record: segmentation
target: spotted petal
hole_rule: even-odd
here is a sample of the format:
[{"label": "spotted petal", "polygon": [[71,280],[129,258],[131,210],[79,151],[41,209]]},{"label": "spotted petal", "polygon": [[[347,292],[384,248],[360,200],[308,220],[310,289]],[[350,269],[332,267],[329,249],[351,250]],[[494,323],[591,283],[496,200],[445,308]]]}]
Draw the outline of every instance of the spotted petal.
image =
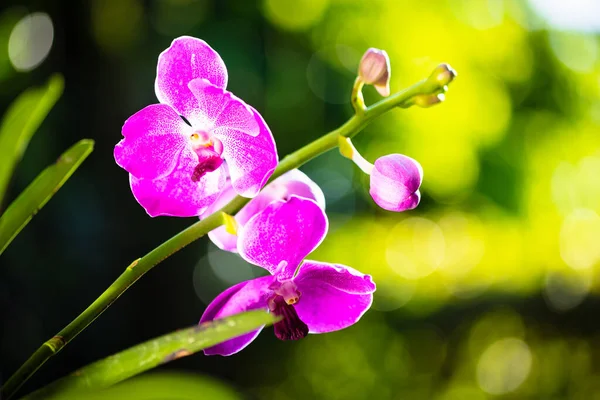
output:
[{"label": "spotted petal", "polygon": [[369,275],[365,275],[349,267],[337,264],[332,264],[306,260],[299,269],[298,275],[293,280],[302,296],[295,306],[299,318],[308,325],[310,333],[323,333],[343,329],[357,322],[371,306],[375,289],[375,285]]},{"label": "spotted petal", "polygon": [[198,157],[192,153],[182,152],[176,169],[170,175],[157,179],[139,179],[130,174],[130,185],[135,198],[142,205],[149,215],[153,217],[162,215],[167,216],[189,217],[201,215],[217,198],[225,182],[226,176],[223,168],[207,173],[197,181],[191,179],[195,168],[198,164]]},{"label": "spotted petal", "polygon": [[319,245],[324,238],[328,228],[328,222],[324,212],[315,201],[298,197],[293,195],[286,201],[275,201],[271,203],[261,212],[253,216],[238,232],[238,250],[243,258],[249,262],[264,268],[272,274],[277,274],[280,280],[291,278],[297,267],[303,259]]},{"label": "spotted petal", "polygon": [[187,36],[183,36],[174,40],[169,47],[159,55],[155,85],[156,95],[160,102],[170,105],[180,114],[187,118],[191,111],[196,107],[193,96],[188,87],[189,82],[198,78],[205,79],[212,84],[221,88],[226,88],[228,77],[225,65],[218,53],[202,40]]},{"label": "spotted petal", "polygon": [[[272,201],[279,200],[284,200],[293,195],[314,200],[324,211],[325,207],[325,200],[324,195],[320,187],[305,174],[298,169],[294,169],[282,175],[269,184],[254,198],[236,214],[235,218],[239,227],[243,226],[251,217],[265,209]],[[209,238],[219,247],[223,250],[237,252],[237,236],[227,232],[225,228],[221,226],[209,233]],[[236,193],[229,183],[223,191],[216,202],[207,209],[204,215],[209,215],[223,207],[235,197]]]},{"label": "spotted petal", "polygon": [[[274,278],[271,276],[267,276],[240,283],[228,289],[216,297],[209,305],[200,319],[200,323],[210,321],[229,316],[246,311],[262,309],[268,311],[268,299],[272,292],[269,288]],[[205,355],[221,355],[226,356],[234,354],[240,351],[253,341],[258,335],[263,328],[240,336],[204,350]]]},{"label": "spotted petal", "polygon": [[198,104],[198,111],[189,119],[193,126],[207,126],[212,128],[211,132],[222,142],[224,150],[222,155],[228,164],[232,186],[238,194],[247,197],[254,197],[265,184],[277,166],[278,158],[274,139],[267,125],[260,114],[253,108],[232,94],[201,79],[197,79],[189,83],[190,89],[196,97]]},{"label": "spotted petal", "polygon": [[175,169],[181,153],[186,152],[191,153],[191,149],[187,148],[187,138],[192,132],[190,128],[171,107],[161,104],[155,104],[146,107],[127,119],[122,129],[123,139],[115,146],[114,155],[117,164],[126,170],[136,178],[153,179],[164,177]]}]

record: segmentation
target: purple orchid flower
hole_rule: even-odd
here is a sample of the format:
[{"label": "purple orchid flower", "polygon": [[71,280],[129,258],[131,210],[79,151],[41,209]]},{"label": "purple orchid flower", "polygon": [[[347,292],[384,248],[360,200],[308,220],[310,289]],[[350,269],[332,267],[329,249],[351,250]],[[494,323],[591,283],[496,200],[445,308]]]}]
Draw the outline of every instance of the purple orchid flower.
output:
[{"label": "purple orchid flower", "polygon": [[[295,340],[303,338],[309,333],[324,333],[343,329],[357,322],[371,306],[375,287],[370,276],[343,265],[304,260],[306,256],[316,248],[326,235],[328,223],[325,213],[315,201],[291,195],[287,201],[277,200],[270,203],[266,208],[249,219],[239,232],[238,249],[244,259],[269,271],[272,275],[258,278],[235,285],[217,296],[207,308],[201,318],[200,323],[214,320],[249,310],[263,310],[283,318],[274,325],[275,335],[282,340]],[[204,350],[207,355],[229,355],[239,352],[257,337],[261,329],[254,331]]]},{"label": "purple orchid flower", "polygon": [[[254,198],[235,215],[235,219],[239,228],[245,225],[250,218],[263,210],[272,202],[276,200],[286,200],[292,195],[313,200],[325,211],[325,200],[324,195],[320,187],[305,174],[298,169],[294,169],[282,175],[269,184]],[[237,252],[237,248],[238,236],[228,232],[223,225],[207,234],[213,243],[225,251]],[[215,203],[208,207],[201,218],[208,216],[221,208],[232,200],[237,195],[232,186],[228,183]]]},{"label": "purple orchid flower", "polygon": [[239,194],[246,197],[254,197],[272,174],[278,162],[274,139],[266,123],[258,112],[225,89],[228,77],[226,67],[219,55],[210,46],[200,39],[184,36],[174,40],[169,48],[159,55],[155,91],[160,103],[147,106],[129,118],[122,128],[123,139],[115,146],[114,154],[117,164],[130,173],[130,184],[135,198],[152,217],[162,215],[186,217],[199,215],[216,200],[226,181],[227,172],[222,161],[227,161],[232,187]]},{"label": "purple orchid flower", "polygon": [[419,188],[422,182],[423,176],[423,171],[421,165],[415,160],[407,156],[400,154],[391,154],[378,158],[374,164],[370,176],[370,194],[374,201],[385,210],[399,212],[416,208],[419,203],[421,198]]}]

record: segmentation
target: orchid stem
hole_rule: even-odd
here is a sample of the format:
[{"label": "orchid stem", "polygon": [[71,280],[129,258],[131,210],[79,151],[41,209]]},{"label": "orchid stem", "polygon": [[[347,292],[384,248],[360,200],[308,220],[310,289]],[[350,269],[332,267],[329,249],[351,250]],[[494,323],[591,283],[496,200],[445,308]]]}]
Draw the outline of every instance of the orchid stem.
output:
[{"label": "orchid stem", "polygon": [[[49,359],[56,354],[110,306],[132,285],[143,275],[171,255],[225,223],[222,213],[234,216],[250,199],[238,196],[220,210],[187,228],[160,245],[143,257],[135,261],[84,311],[63,329],[40,347],[33,354],[6,382],[0,390],[0,399],[10,399],[21,386]],[[317,156],[337,147],[339,136],[352,138],[374,119],[396,107],[408,107],[415,96],[432,93],[440,88],[426,79],[371,106],[366,109],[362,95],[352,102],[356,112],[346,123],[282,159],[268,182],[270,182],[283,174],[304,164]],[[360,94],[360,85],[355,84],[355,88]]]},{"label": "orchid stem", "polygon": [[354,83],[351,95],[351,103],[354,109],[356,115],[363,115],[367,109],[364,100],[362,89],[364,85],[364,81],[359,77],[357,77]]}]

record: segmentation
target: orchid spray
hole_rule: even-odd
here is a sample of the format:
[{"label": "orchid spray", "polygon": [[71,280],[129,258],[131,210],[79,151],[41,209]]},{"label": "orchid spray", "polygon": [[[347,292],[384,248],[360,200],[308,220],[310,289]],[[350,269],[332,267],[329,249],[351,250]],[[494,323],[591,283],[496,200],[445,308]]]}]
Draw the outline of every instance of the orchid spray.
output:
[{"label": "orchid spray", "polygon": [[[269,275],[234,285],[216,297],[205,310],[198,326],[153,340],[151,355],[146,350],[149,344],[143,344],[81,369],[41,390],[57,390],[66,385],[87,388],[105,387],[168,361],[203,350],[205,354],[232,355],[247,346],[266,324],[273,324],[276,337],[283,340],[298,340],[311,333],[324,333],[345,328],[357,322],[371,306],[376,286],[371,277],[344,265],[306,260],[307,255],[325,238],[328,226],[324,196],[319,186],[297,168],[321,154],[337,147],[364,172],[370,175],[370,193],[375,203],[386,210],[398,212],[413,209],[419,204],[423,170],[417,161],[406,155],[391,154],[380,157],[372,164],[365,160],[350,140],[371,122],[389,111],[413,106],[428,107],[442,102],[448,85],[457,74],[446,64],[438,65],[429,77],[404,90],[392,93],[390,59],[384,50],[369,48],[360,61],[351,99],[355,114],[339,127],[278,161],[274,138],[267,124],[258,111],[227,90],[228,71],[220,55],[203,40],[186,36],[175,39],[159,56],[154,87],[159,102],[134,113],[123,125],[122,138],[114,148],[116,163],[126,171],[133,196],[150,216],[199,217],[198,221],[135,261],[84,311],[63,329],[43,344],[2,386],[2,398],[10,398],[35,371],[89,325],[139,278],[167,257],[205,235],[224,251],[236,252],[247,261],[265,269]],[[373,85],[383,99],[367,108],[362,93],[364,85]],[[253,315],[252,320],[241,319],[244,314]]]}]

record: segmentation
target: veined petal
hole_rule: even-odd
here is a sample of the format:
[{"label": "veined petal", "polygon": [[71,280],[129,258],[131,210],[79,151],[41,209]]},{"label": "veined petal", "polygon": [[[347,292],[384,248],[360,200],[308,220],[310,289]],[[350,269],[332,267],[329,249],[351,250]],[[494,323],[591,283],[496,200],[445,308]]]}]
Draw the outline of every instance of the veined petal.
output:
[{"label": "veined petal", "polygon": [[125,121],[122,130],[124,138],[115,146],[114,155],[117,164],[137,178],[151,179],[160,178],[168,174],[175,169],[181,152],[186,150],[187,141],[186,136],[192,133],[191,129],[170,106],[162,104],[155,104],[146,107],[133,115]]},{"label": "veined petal", "polygon": [[293,195],[286,201],[273,201],[262,211],[251,218],[238,232],[238,250],[243,258],[249,262],[264,268],[272,274],[277,274],[280,280],[291,278],[300,262],[321,243],[328,229],[328,222],[324,212],[315,201],[298,197]]},{"label": "veined petal", "polygon": [[318,262],[308,260],[301,266],[297,277],[293,279],[301,295],[300,300],[294,305],[299,318],[308,325],[310,333],[323,333],[343,329],[357,322],[370,307],[372,303],[375,286],[370,276],[364,275],[353,269],[345,266]]},{"label": "veined petal", "polygon": [[326,207],[324,194],[321,188],[303,172],[298,169],[293,169],[280,176],[267,186],[261,193],[266,192],[277,194],[285,192],[287,197],[292,195],[313,200],[324,210]]},{"label": "veined petal", "polygon": [[[246,311],[263,309],[268,312],[268,297],[273,293],[269,287],[274,279],[271,275],[239,283],[228,289],[216,297],[209,305],[200,319],[200,323],[215,320]],[[260,332],[262,328],[257,330],[211,347],[204,350],[205,355],[220,355],[227,356],[238,352],[247,346]]]},{"label": "veined petal", "polygon": [[351,294],[369,294],[375,292],[376,286],[370,275],[363,274],[355,269],[345,265],[306,260],[300,267],[297,274],[293,280],[295,284],[304,286],[319,285],[319,282],[323,282],[333,287],[338,290]]},{"label": "veined petal", "polygon": [[[284,200],[293,195],[314,200],[324,211],[325,207],[325,200],[324,195],[320,187],[305,174],[298,169],[294,169],[282,175],[269,184],[254,198],[234,216],[239,227],[243,226],[251,217],[265,209],[272,201],[279,200]],[[220,248],[227,251],[237,252],[237,236],[227,232],[225,228],[221,226],[209,233],[209,238]],[[209,215],[221,208],[233,199],[237,194],[229,182],[223,191],[216,202],[207,209],[204,215]]]},{"label": "veined petal", "polygon": [[221,88],[226,88],[228,76],[225,65],[218,53],[202,40],[187,36],[183,36],[174,40],[169,47],[158,56],[157,75],[155,83],[155,92],[160,102],[170,105],[180,114],[187,118],[190,113],[197,105],[188,87],[189,82],[198,78],[205,79],[212,84]]},{"label": "veined petal", "polygon": [[248,135],[253,136],[257,136],[260,132],[260,128],[253,114],[253,110],[243,101],[223,88],[212,84],[206,79],[201,78],[192,80],[188,84],[189,89],[195,98],[195,109],[185,116],[190,121],[193,126],[201,126],[213,128],[222,127],[235,129]]},{"label": "veined petal", "polygon": [[192,152],[182,152],[177,168],[170,174],[160,179],[139,179],[130,174],[130,184],[135,198],[151,217],[162,215],[166,216],[189,217],[200,215],[210,205],[216,200],[225,182],[226,177],[223,168],[219,168],[202,176],[199,180],[195,181],[191,178],[198,163],[197,157]]},{"label": "veined petal", "polygon": [[232,128],[218,127],[213,132],[221,141],[224,147],[223,156],[228,163],[232,186],[239,195],[251,198],[257,195],[273,173],[278,163],[278,157],[275,142],[271,132],[262,117],[257,111],[250,107],[258,124],[260,130],[257,136],[253,137],[243,132]]},{"label": "veined petal", "polygon": [[189,87],[197,100],[198,106],[194,112],[187,117],[193,126],[208,129],[223,145],[223,157],[228,164],[232,185],[238,194],[247,197],[254,197],[265,184],[277,165],[278,160],[275,142],[269,129],[262,117],[256,110],[232,94],[202,79],[197,79],[189,82]]}]

